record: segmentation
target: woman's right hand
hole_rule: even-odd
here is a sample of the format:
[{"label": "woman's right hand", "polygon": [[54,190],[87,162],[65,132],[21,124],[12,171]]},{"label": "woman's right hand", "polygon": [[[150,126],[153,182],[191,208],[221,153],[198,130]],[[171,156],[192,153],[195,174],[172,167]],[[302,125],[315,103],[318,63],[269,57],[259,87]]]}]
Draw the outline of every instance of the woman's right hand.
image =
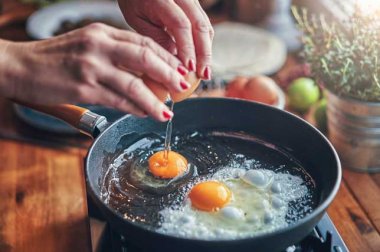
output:
[{"label": "woman's right hand", "polygon": [[6,41],[0,41],[0,53],[2,57],[0,61],[0,95],[28,102],[42,104],[75,103],[100,104],[111,107],[143,117],[149,115],[160,121],[166,121],[173,116],[172,112],[156,97],[139,76],[143,74],[164,85],[169,91],[178,92],[184,91],[191,86],[185,81],[184,76],[188,71],[178,59],[149,38],[145,37],[133,32],[125,31],[101,24],[92,24],[86,27],[51,39],[34,42],[17,43]]}]

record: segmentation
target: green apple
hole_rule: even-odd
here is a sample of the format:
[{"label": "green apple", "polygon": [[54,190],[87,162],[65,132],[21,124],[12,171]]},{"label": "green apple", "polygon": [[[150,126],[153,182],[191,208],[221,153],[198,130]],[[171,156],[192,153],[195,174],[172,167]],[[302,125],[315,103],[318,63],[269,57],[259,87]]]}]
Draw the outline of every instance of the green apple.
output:
[{"label": "green apple", "polygon": [[327,132],[327,115],[326,111],[327,107],[327,100],[328,99],[324,98],[320,100],[316,105],[314,113],[314,118],[318,129],[323,132]]},{"label": "green apple", "polygon": [[320,91],[318,86],[316,85],[315,81],[309,78],[296,78],[290,85],[287,91],[288,96],[289,100],[289,104],[291,108],[299,112],[305,112],[315,103],[319,100],[320,95]]}]

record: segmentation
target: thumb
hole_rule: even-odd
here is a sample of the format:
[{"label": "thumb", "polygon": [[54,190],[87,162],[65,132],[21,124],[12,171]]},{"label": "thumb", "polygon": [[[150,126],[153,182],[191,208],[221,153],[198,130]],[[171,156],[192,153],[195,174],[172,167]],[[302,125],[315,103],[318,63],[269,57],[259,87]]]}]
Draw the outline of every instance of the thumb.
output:
[{"label": "thumb", "polygon": [[166,32],[164,28],[160,27],[142,19],[139,19],[134,22],[134,27],[136,31],[143,35],[150,37],[156,42],[171,53],[171,54],[175,55],[177,54],[177,50],[175,42],[171,36]]}]

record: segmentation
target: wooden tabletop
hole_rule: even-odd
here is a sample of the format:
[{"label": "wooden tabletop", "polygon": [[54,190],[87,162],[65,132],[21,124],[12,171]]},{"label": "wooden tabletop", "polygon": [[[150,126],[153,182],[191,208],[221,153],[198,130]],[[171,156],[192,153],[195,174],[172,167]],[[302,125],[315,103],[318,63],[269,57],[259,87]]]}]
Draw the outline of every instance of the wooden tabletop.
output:
[{"label": "wooden tabletop", "polygon": [[[21,141],[8,140],[5,136],[0,142],[0,252],[15,252],[22,251],[35,252],[52,251],[56,252],[91,251],[91,237],[87,209],[85,185],[83,170],[83,160],[87,149],[75,147],[46,147]],[[380,174],[363,174],[344,170],[342,183],[338,194],[328,210],[330,216],[349,249],[353,251],[380,251]],[[28,39],[23,31],[25,25],[20,23],[0,28],[0,37],[9,39],[22,40]],[[0,99],[0,124],[7,124],[14,117],[9,106],[4,106],[6,102]]]}]

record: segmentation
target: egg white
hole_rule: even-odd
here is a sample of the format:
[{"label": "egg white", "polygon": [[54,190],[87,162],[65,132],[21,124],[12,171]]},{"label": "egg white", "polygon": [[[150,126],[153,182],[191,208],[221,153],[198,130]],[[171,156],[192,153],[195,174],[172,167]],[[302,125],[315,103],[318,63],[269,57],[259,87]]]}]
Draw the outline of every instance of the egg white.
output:
[{"label": "egg white", "polygon": [[286,215],[288,211],[288,203],[301,197],[308,193],[308,189],[303,183],[303,179],[299,177],[283,173],[275,173],[272,171],[263,169],[257,170],[248,170],[236,168],[225,168],[220,170],[207,180],[219,181],[225,184],[232,192],[232,199],[225,207],[216,212],[208,212],[198,210],[192,207],[190,199],[186,200],[183,205],[168,207],[160,211],[161,220],[160,226],[156,231],[176,236],[208,240],[231,239],[250,237],[262,233],[269,232],[288,225],[286,221]]}]

